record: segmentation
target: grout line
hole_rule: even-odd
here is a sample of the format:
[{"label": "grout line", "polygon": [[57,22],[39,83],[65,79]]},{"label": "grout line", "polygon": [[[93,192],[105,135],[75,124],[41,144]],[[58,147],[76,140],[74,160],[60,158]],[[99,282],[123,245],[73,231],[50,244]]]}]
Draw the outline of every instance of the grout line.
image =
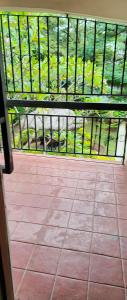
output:
[{"label": "grout line", "polygon": [[[116,203],[116,212],[117,216],[116,221],[117,219],[118,234],[119,245],[120,253],[121,266],[122,270],[122,276],[124,288],[125,294],[125,300],[126,300],[126,285],[124,275],[124,271],[123,262],[122,255],[121,246],[120,237],[119,224],[119,220],[118,215],[119,217],[118,210],[118,206],[116,193],[115,192]],[[114,178],[115,176],[115,171],[114,173]],[[116,185],[115,187],[115,191],[116,191]]]},{"label": "grout line", "polygon": [[[30,261],[34,251],[34,249],[36,246],[37,245],[33,246],[33,249],[27,263],[25,269],[23,269],[24,271],[23,275],[19,284],[16,291],[16,295],[15,296],[17,297],[19,291],[22,285],[25,275],[27,271],[27,267]],[[19,299],[18,299],[16,300],[21,300]]]},{"label": "grout line", "polygon": [[97,177],[96,176],[96,180],[94,194],[94,201],[93,214],[92,227],[91,240],[89,254],[89,265],[88,276],[88,280],[87,295],[87,300],[88,300],[89,296],[90,282],[90,277],[91,263],[92,248],[92,243],[94,231],[94,220],[95,206],[95,202],[96,204],[95,199],[96,185],[97,181]]},{"label": "grout line", "polygon": [[50,300],[52,300],[53,295],[54,291],[57,278],[59,265],[60,264],[60,260],[62,255],[62,251],[66,249],[62,248],[64,247],[64,244],[67,232],[70,219],[71,215],[74,202],[76,194],[77,187],[78,183],[78,178],[77,181],[75,188],[75,193],[73,201],[72,206],[68,220],[68,221],[65,234],[64,237],[61,249],[59,258],[57,266],[57,268],[55,276],[54,284],[52,290],[51,297],[50,295]]},{"label": "grout line", "polygon": [[[13,243],[13,242],[32,245],[43,247],[45,247],[57,249],[61,249],[61,247],[59,246],[50,245],[46,244],[42,244],[35,242],[36,243],[32,242],[28,242],[16,240],[12,240],[9,242]],[[62,248],[65,250],[69,250],[74,252],[87,253],[87,254],[90,253],[89,251],[76,249],[70,248]],[[104,256],[112,258],[119,259],[120,257],[121,256],[117,256],[107,255],[102,253],[94,252],[95,253],[91,253],[93,254],[101,256]],[[126,260],[127,260],[127,258],[123,259]]]},{"label": "grout line", "polygon": [[[31,206],[22,204],[18,204],[18,205],[14,203],[15,204],[11,203],[7,204],[7,207],[13,207],[18,208],[16,207],[37,209],[40,211],[47,211],[45,210],[51,211],[62,212],[66,213],[71,212],[73,214],[78,214],[88,216],[92,215],[92,213],[87,213],[79,211],[72,211],[73,207],[69,210],[54,208],[51,206],[50,205],[52,205],[52,201],[48,207],[44,207],[44,208],[37,206]],[[49,224],[43,223],[33,223],[29,221],[20,220],[14,219],[12,219],[8,217],[8,221],[11,222],[21,222],[34,224],[47,225]],[[94,216],[110,219],[116,219],[116,217],[114,216],[105,216],[98,213],[94,213]],[[68,199],[67,198],[64,200],[71,200],[73,202],[76,201],[85,203],[85,202],[94,204],[94,201],[88,201],[86,200],[84,201]],[[121,206],[120,204],[115,204],[100,202],[95,202],[97,203],[107,205],[111,205],[115,207],[118,206],[118,207]],[[127,220],[127,217],[125,218],[117,216],[117,218],[123,220]],[[127,206],[123,204],[122,207]],[[74,204],[72,202],[71,206]],[[50,226],[54,226],[56,225],[52,225]],[[81,230],[79,229],[78,229],[76,230]],[[59,227],[61,227],[60,225]]]},{"label": "grout line", "polygon": [[[102,282],[94,281],[91,280],[90,283],[96,283],[100,285],[103,285],[113,287],[120,288],[124,290],[124,287],[120,285],[119,286],[114,284],[110,284]],[[87,282],[87,280],[80,279],[73,277],[63,276],[65,275],[59,275],[59,277],[70,279],[78,281]],[[28,270],[28,272],[33,272],[39,274],[48,275],[53,276],[54,274],[47,273],[43,272],[34,271],[32,270]],[[13,269],[18,270],[16,269],[20,270],[24,270],[25,272],[25,269],[13,267]]]},{"label": "grout line", "polygon": [[[47,227],[51,227],[65,229],[67,228],[63,226],[63,227],[56,225],[51,225],[42,223],[44,224],[36,223],[34,223],[22,221],[14,221],[15,222],[17,222],[19,226],[20,222],[22,225],[23,223],[26,224],[38,225]],[[94,231],[94,233],[95,233],[111,236],[118,236],[118,234],[107,233],[105,232]],[[93,232],[89,230],[85,230],[83,229],[84,230],[77,228],[69,227],[68,229],[71,229],[76,231],[77,229],[77,231],[86,232]],[[124,237],[127,238],[127,236],[121,235],[120,236],[120,237]],[[8,221],[10,222],[14,222],[12,220]],[[107,218],[110,219],[112,218]],[[87,214],[86,216],[88,216]],[[115,219],[114,217],[113,219]],[[22,242],[24,242],[23,240]],[[13,233],[12,234],[13,236]]]}]

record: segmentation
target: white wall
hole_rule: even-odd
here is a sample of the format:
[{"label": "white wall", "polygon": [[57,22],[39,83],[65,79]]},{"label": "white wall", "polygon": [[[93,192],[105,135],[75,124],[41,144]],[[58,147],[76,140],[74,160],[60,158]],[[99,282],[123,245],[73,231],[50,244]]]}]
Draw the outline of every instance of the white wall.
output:
[{"label": "white wall", "polygon": [[0,8],[1,10],[5,9],[16,10],[18,9],[23,10],[29,9],[27,10],[32,11],[33,9],[37,10],[38,9],[42,11],[45,10],[56,11],[70,13],[79,14],[87,16],[92,16],[100,18],[109,19],[122,22],[123,23],[127,22],[127,0],[35,0],[0,0]]}]

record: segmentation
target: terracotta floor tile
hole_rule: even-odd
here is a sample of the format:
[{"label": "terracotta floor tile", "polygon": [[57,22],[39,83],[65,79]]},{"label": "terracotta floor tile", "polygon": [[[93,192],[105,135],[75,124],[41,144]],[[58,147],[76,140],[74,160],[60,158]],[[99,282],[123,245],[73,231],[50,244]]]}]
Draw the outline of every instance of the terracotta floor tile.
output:
[{"label": "terracotta floor tile", "polygon": [[96,202],[100,202],[107,203],[116,204],[115,194],[113,193],[101,191],[96,191],[95,194],[95,200]]},{"label": "terracotta floor tile", "polygon": [[120,237],[120,241],[121,251],[121,257],[125,259],[127,259],[127,238],[123,237]]},{"label": "terracotta floor tile", "polygon": [[127,205],[127,195],[125,194],[116,194],[117,204],[122,205]]},{"label": "terracotta floor tile", "polygon": [[53,294],[52,300],[87,300],[87,282],[85,282],[78,280],[67,278],[61,277],[57,277],[55,284],[55,286]]},{"label": "terracotta floor tile", "polygon": [[109,182],[114,182],[114,175],[112,174],[108,174],[107,176],[107,173],[99,172],[98,172],[96,177],[96,181],[98,182],[102,181]]},{"label": "terracotta floor tile", "polygon": [[96,182],[96,190],[102,191],[113,192],[114,192],[114,183],[110,182]]},{"label": "terracotta floor tile", "polygon": [[125,281],[125,285],[127,289],[127,260],[123,260],[123,276]]},{"label": "terracotta floor tile", "polygon": [[11,241],[11,255],[12,267],[18,268],[22,268],[25,269],[27,265],[29,259],[32,253],[34,246],[30,244],[26,243],[22,243],[13,241],[12,243]]},{"label": "terracotta floor tile", "polygon": [[90,283],[89,286],[89,291],[88,300],[119,300],[125,300],[125,292],[123,288],[116,287],[112,286],[110,286],[102,284],[94,283]]},{"label": "terracotta floor tile", "polygon": [[73,179],[64,177],[60,177],[48,176],[48,175],[46,176],[42,174],[43,175],[31,174],[24,174],[24,176],[22,176],[22,173],[12,173],[11,177],[6,177],[5,180],[7,184],[10,179],[12,183],[13,181],[17,182],[21,182],[23,183],[25,182],[30,183],[45,184],[54,185],[70,187],[75,187],[77,182],[77,179]]},{"label": "terracotta floor tile", "polygon": [[91,251],[94,253],[101,254],[109,256],[118,257],[120,257],[120,251],[119,238],[117,236],[101,234],[97,233],[94,233],[93,236],[92,240],[92,244]]},{"label": "terracotta floor tile", "polygon": [[[127,208],[127,189],[126,184],[127,170],[124,166],[93,161],[84,161],[80,159],[60,158],[36,155],[23,155],[14,154],[15,173],[5,176],[6,204],[9,210],[8,214],[11,233],[10,239],[12,239],[12,263],[14,267],[15,290],[21,282],[19,294],[15,295],[21,300],[51,300],[125,300],[124,294],[122,272],[120,253],[120,245],[123,262],[125,279],[127,284]],[[87,283],[89,271],[89,252],[91,252],[91,266],[89,288],[89,294],[87,297]],[[116,202],[118,206],[120,241],[119,246],[118,227],[116,216]],[[59,263],[58,274],[53,291],[52,298],[51,296],[56,270]],[[27,268],[26,274],[22,269]],[[115,183],[115,193],[114,190],[114,181]]]},{"label": "terracotta floor tile", "polygon": [[40,185],[30,183],[28,184],[29,183],[11,182],[9,181],[7,185],[6,186],[6,191],[9,192],[25,193],[38,194],[40,194],[39,189],[39,187]]},{"label": "terracotta floor tile", "polygon": [[95,206],[94,214],[97,215],[108,217],[116,217],[117,215],[116,205],[114,205],[106,203],[101,203],[97,202],[96,201]]},{"label": "terracotta floor tile", "polygon": [[72,211],[75,212],[89,214],[93,214],[94,206],[94,202],[90,201],[82,201],[74,200]]},{"label": "terracotta floor tile", "polygon": [[44,224],[46,220],[46,218],[48,214],[48,209],[35,208],[31,207],[24,207],[23,210],[23,216],[22,221],[25,222],[33,223]]},{"label": "terracotta floor tile", "polygon": [[22,193],[10,192],[6,192],[5,195],[5,200],[6,200],[8,204],[13,204],[26,206],[31,207],[48,208],[49,208],[50,205],[52,200],[52,197],[36,195]]},{"label": "terracotta floor tile", "polygon": [[12,240],[19,241],[21,241],[31,243],[36,243],[37,241],[37,237],[42,227],[42,225],[35,224],[29,223],[24,223],[20,222],[17,227],[15,231],[12,236]]},{"label": "terracotta floor tile", "polygon": [[80,172],[79,179],[84,179],[94,181],[96,181],[96,173],[84,172]]},{"label": "terracotta floor tile", "polygon": [[22,221],[23,217],[23,212],[24,214],[23,208],[25,207],[21,206],[13,205],[8,205],[7,208],[8,219],[11,221]]},{"label": "terracotta floor tile", "polygon": [[120,218],[127,219],[127,205],[125,206],[126,205],[122,206],[124,205],[119,205],[117,206],[118,210],[118,217]]},{"label": "terracotta floor tile", "polygon": [[95,189],[95,182],[91,180],[79,180],[78,183],[77,188],[89,189],[87,190],[92,189],[90,190]]},{"label": "terracotta floor tile", "polygon": [[88,231],[92,231],[92,225],[93,217],[92,215],[88,215],[75,213],[71,213],[71,214],[68,227],[74,229],[84,230]]},{"label": "terracotta floor tile", "polygon": [[44,273],[55,274],[57,269],[57,266],[60,254],[60,249],[50,247],[42,246],[36,246],[33,253],[28,265],[28,270],[31,270]]},{"label": "terracotta floor tile", "polygon": [[[52,196],[56,196],[54,197],[60,198],[58,197],[67,198],[74,199],[75,195],[75,188],[71,188],[59,187],[51,187],[53,188],[50,194]],[[49,188],[47,185],[47,189]],[[43,191],[42,192],[43,194]]]},{"label": "terracotta floor tile", "polygon": [[18,222],[14,221],[8,221],[8,226],[10,238],[14,232],[15,231],[18,224]]},{"label": "terracotta floor tile", "polygon": [[27,299],[33,300],[37,299],[38,300],[49,300],[52,291],[54,280],[54,276],[40,273],[36,273],[27,271],[25,274],[23,281],[23,282],[17,296],[21,300],[29,300]]},{"label": "terracotta floor tile", "polygon": [[[25,160],[25,164],[20,163],[22,164],[15,164],[14,172],[19,172],[25,174],[23,173],[28,173],[29,172],[31,174],[36,174],[37,172],[37,168],[34,164],[34,166],[29,164],[29,166],[26,162]],[[19,161],[21,158],[20,156]]]},{"label": "terracotta floor tile", "polygon": [[64,245],[63,247],[67,249],[83,251],[89,252],[90,251],[91,239],[91,234],[92,236],[91,232],[87,232],[76,230],[74,230],[68,229],[65,237]]},{"label": "terracotta floor tile", "polygon": [[64,198],[55,198],[55,196],[52,200],[50,207],[51,209],[62,210],[67,211],[71,211],[73,202],[73,200]]},{"label": "terracotta floor tile", "polygon": [[117,175],[114,175],[115,182],[118,183],[124,183],[124,185],[127,181],[127,172],[126,175],[123,176],[119,175],[115,174]]},{"label": "terracotta floor tile", "polygon": [[77,179],[68,178],[64,177],[50,177],[50,181],[52,185],[56,185],[66,187],[74,187],[74,189],[77,184]]},{"label": "terracotta floor tile", "polygon": [[118,229],[117,222],[115,218],[111,218],[98,216],[94,216],[94,232],[109,234],[114,235],[118,235]]},{"label": "terracotta floor tile", "polygon": [[16,268],[15,270],[13,267],[12,272],[13,282],[14,290],[15,294],[21,282],[24,272],[24,270],[18,269]]},{"label": "terracotta floor tile", "polygon": [[31,183],[28,184],[28,183],[13,182],[9,182],[6,186],[7,187],[6,189],[8,192],[12,191],[10,192],[29,193],[36,195],[45,195],[49,196],[62,197],[74,199],[75,193],[75,188],[69,188],[57,186],[45,185],[43,185]]},{"label": "terracotta floor tile", "polygon": [[120,236],[122,236],[127,237],[127,220],[122,219],[118,219],[119,229]]},{"label": "terracotta floor tile", "polygon": [[117,175],[122,176],[126,176],[127,175],[127,171],[125,167],[126,166],[118,166],[114,168],[114,174]]},{"label": "terracotta floor tile", "polygon": [[66,230],[65,228],[56,227],[50,226],[42,226],[40,232],[39,232],[37,240],[39,244],[44,245],[58,247],[62,247],[64,241]]},{"label": "terracotta floor tile", "polygon": [[127,194],[127,185],[126,184],[122,184],[116,183],[115,185],[115,189],[116,193],[122,193],[125,194],[123,193]]},{"label": "terracotta floor tile", "polygon": [[91,190],[77,189],[75,195],[75,199],[79,200],[94,201],[94,192],[95,191]]},{"label": "terracotta floor tile", "polygon": [[49,210],[46,220],[45,224],[55,226],[63,227],[67,227],[68,222],[70,214],[70,213],[65,211]]},{"label": "terracotta floor tile", "polygon": [[79,171],[74,171],[76,172],[69,170],[64,170],[56,168],[47,168],[49,167],[43,168],[38,166],[37,169],[37,173],[40,174],[45,175],[56,176],[70,178],[79,178]]},{"label": "terracotta floor tile", "polygon": [[103,283],[111,285],[122,286],[123,286],[122,266],[122,264],[121,259],[98,255],[93,254],[91,257],[90,264],[90,281],[96,282],[99,283]]},{"label": "terracotta floor tile", "polygon": [[97,164],[96,166],[96,170],[97,172],[101,172],[102,174],[102,172],[108,174],[113,174],[114,171],[112,166],[109,166],[105,164],[100,163],[102,164]]},{"label": "terracotta floor tile", "polygon": [[66,250],[62,250],[62,254],[61,255],[57,274],[62,276],[69,277],[77,279],[87,280],[88,278],[89,260],[89,254],[81,252]]}]

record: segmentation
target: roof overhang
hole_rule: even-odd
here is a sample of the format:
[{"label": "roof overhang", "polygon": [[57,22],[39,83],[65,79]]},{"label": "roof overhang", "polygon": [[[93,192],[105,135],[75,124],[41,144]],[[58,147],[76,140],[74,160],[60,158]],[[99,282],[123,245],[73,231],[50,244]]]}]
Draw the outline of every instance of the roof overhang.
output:
[{"label": "roof overhang", "polygon": [[3,10],[12,10],[10,11],[18,10],[23,11],[27,10],[31,11],[35,10],[38,11],[50,11],[66,13],[92,17],[97,18],[102,18],[106,20],[106,19],[117,22],[123,23],[127,23],[127,0],[94,0],[45,0],[38,0],[34,1],[30,0],[0,0],[0,9]]}]

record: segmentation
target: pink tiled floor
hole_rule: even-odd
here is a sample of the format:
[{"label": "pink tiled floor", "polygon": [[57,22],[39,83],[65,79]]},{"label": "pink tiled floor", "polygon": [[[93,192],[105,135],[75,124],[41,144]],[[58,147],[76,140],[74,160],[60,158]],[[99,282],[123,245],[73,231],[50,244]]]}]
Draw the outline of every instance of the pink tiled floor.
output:
[{"label": "pink tiled floor", "polygon": [[16,299],[21,300],[114,300],[125,300],[125,295],[127,283],[127,168],[117,164],[75,159],[48,157],[33,155],[14,154],[14,160],[15,170],[12,175],[6,175],[4,179],[5,183],[6,199],[10,233],[14,286]]}]

